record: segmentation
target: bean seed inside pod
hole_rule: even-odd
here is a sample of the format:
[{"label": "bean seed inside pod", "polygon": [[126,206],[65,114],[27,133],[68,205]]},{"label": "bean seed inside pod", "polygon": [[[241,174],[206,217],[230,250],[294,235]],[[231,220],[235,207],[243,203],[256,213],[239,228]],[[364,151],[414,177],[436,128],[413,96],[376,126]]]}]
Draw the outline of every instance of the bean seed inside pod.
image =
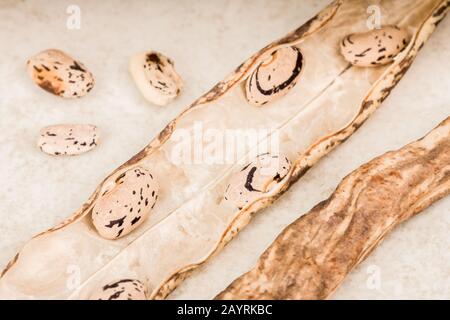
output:
[{"label": "bean seed inside pod", "polygon": [[90,300],[147,300],[147,290],[143,284],[139,280],[131,279],[124,279],[107,284],[96,292],[91,295]]},{"label": "bean seed inside pod", "polygon": [[55,49],[50,49],[41,52],[30,58],[27,63],[27,69],[30,76],[35,83],[45,90],[53,94],[66,98],[78,98],[83,96],[90,92],[94,85],[94,79],[92,74],[81,62],[74,59],[62,51]]},{"label": "bean seed inside pod", "polygon": [[245,84],[245,91],[248,102],[256,106],[262,106],[287,94],[296,84],[300,76],[303,64],[303,55],[297,47],[285,47],[276,50],[267,56],[265,60],[261,62],[248,78]]},{"label": "bean seed inside pod", "polygon": [[231,202],[240,209],[249,204],[250,204],[271,190],[287,175],[291,167],[291,163],[287,157],[276,154],[266,153],[258,156],[252,161],[246,165],[238,172],[232,176],[226,189],[224,199]]},{"label": "bean seed inside pod", "polygon": [[178,96],[181,91],[183,84],[182,80],[175,70],[173,61],[159,52],[152,51],[135,55],[130,61],[129,69],[136,85],[145,99],[154,104],[162,106],[166,105]]},{"label": "bean seed inside pod", "polygon": [[380,29],[376,29],[366,32],[347,35],[341,42],[340,49],[344,58],[353,65],[361,67],[374,67],[387,64],[393,61],[396,56],[405,48],[409,41],[408,33],[406,31],[395,26],[387,26]]},{"label": "bean seed inside pod", "polygon": [[153,175],[147,170],[141,167],[137,167],[127,171],[116,179],[114,187],[102,194],[95,204],[92,210],[92,221],[99,234],[103,237],[109,239],[116,239],[125,236],[135,229],[144,222],[155,205],[158,198],[158,184]]}]

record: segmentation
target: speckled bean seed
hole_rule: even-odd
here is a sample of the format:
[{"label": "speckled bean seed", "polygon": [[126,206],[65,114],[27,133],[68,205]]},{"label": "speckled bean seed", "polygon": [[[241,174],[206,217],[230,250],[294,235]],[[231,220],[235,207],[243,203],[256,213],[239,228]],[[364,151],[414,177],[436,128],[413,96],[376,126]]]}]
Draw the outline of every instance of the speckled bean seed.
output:
[{"label": "speckled bean seed", "polygon": [[116,239],[125,236],[135,229],[144,222],[155,205],[158,198],[158,184],[153,175],[146,169],[140,167],[136,167],[127,171],[116,179],[114,187],[104,193],[97,201],[92,210],[92,220],[95,227],[101,236],[108,239]]},{"label": "speckled bean seed", "polygon": [[99,142],[99,134],[97,126],[86,124],[59,124],[45,127],[40,130],[40,135],[37,144],[41,151],[54,156],[77,155],[91,150],[97,146]]},{"label": "speckled bean seed", "polygon": [[303,64],[303,57],[300,51],[297,47],[285,47],[277,50],[266,56],[265,60],[263,60],[248,78],[245,84],[245,89],[246,97],[249,103],[256,106],[262,106],[279,98],[287,94],[296,84],[300,76]]},{"label": "speckled bean seed", "polygon": [[287,175],[291,167],[291,163],[288,158],[280,155],[267,153],[257,156],[255,160],[249,163],[232,176],[225,192],[224,200],[231,202],[240,209],[248,205],[268,192]]},{"label": "speckled bean seed", "polygon": [[151,51],[135,55],[130,61],[129,69],[137,87],[146,100],[154,104],[162,106],[166,105],[178,96],[182,88],[183,84],[182,80],[175,70],[173,61],[162,54],[154,51]]},{"label": "speckled bean seed", "polygon": [[393,61],[396,55],[404,49],[409,41],[408,38],[408,34],[406,31],[395,26],[387,26],[380,29],[376,29],[366,32],[347,35],[341,42],[341,52],[345,59],[353,65],[361,67],[374,67],[387,64]]},{"label": "speckled bean seed", "polygon": [[92,73],[80,62],[74,59],[62,51],[55,49],[50,49],[41,52],[30,58],[27,63],[27,69],[30,76],[35,83],[45,90],[53,94],[66,98],[78,98],[83,96],[90,92],[94,85],[94,79]]},{"label": "speckled bean seed", "polygon": [[147,291],[144,285],[139,280],[131,279],[124,279],[107,284],[98,290],[91,295],[90,300],[147,300]]}]

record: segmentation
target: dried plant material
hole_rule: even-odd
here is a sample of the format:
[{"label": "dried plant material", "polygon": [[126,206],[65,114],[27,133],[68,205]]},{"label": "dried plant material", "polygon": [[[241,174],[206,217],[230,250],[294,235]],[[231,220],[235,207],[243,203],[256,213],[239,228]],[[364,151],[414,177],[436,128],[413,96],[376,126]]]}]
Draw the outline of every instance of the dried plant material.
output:
[{"label": "dried plant material", "polygon": [[98,129],[95,125],[81,124],[60,124],[56,125],[48,126],[41,129],[37,144],[41,151],[51,155],[57,156],[76,155],[84,153],[91,150],[97,146],[99,142],[99,134]]},{"label": "dried plant material", "polygon": [[35,83],[45,90],[55,95],[67,98],[78,98],[83,96],[90,92],[94,85],[94,79],[92,73],[80,62],[74,59],[62,51],[55,49],[48,49],[37,54],[29,59],[27,63],[27,69],[30,76]]},{"label": "dried plant material", "polygon": [[341,42],[341,52],[345,59],[353,65],[363,67],[368,67],[384,65],[392,62],[397,54],[401,52],[406,46],[409,40],[408,34],[406,31],[395,26],[389,26],[361,33],[347,35]]},{"label": "dried plant material", "polygon": [[[307,23],[285,37],[269,45],[248,59],[230,75],[197,100],[172,122],[144,149],[112,173],[102,182],[80,210],[61,224],[33,238],[7,266],[0,281],[0,297],[19,298],[54,298],[87,299],[100,287],[117,279],[138,279],[148,288],[148,299],[164,299],[190,272],[207,261],[238,233],[251,219],[254,213],[270,205],[320,159],[356,131],[389,94],[405,73],[419,50],[445,14],[448,2],[439,0],[430,1],[408,0],[390,1],[383,5],[387,11],[386,24],[396,25],[409,31],[413,39],[391,64],[373,68],[352,67],[339,53],[339,45],[345,35],[364,31],[366,18],[366,1],[335,1]],[[142,225],[119,239],[107,240],[100,236],[91,221],[92,211],[104,193],[115,187],[118,177],[137,167],[148,170],[158,179],[160,194],[157,204]],[[249,104],[242,86],[254,70],[271,53],[283,47],[297,47],[307,63],[302,70],[301,80],[285,95],[260,108]],[[285,177],[240,210],[232,203],[224,199],[225,191],[233,174],[257,155],[266,152],[282,154],[292,161],[291,168]],[[220,161],[208,162],[211,141],[198,133],[213,134],[208,137],[227,137],[229,133],[238,132],[237,140],[243,140],[242,130],[262,133],[257,140],[246,140],[245,147],[233,149],[230,158],[227,153]],[[80,267],[79,286],[72,286],[67,267]],[[188,147],[188,157],[173,157],[184,144]],[[275,150],[269,142],[275,139]],[[224,149],[233,145],[226,143]]]},{"label": "dried plant material", "polygon": [[129,69],[137,87],[146,100],[156,105],[165,106],[178,96],[181,91],[183,84],[182,80],[175,70],[173,61],[162,54],[154,51],[147,52],[135,55],[130,61]]},{"label": "dried plant material", "polygon": [[263,254],[253,269],[237,279],[216,298],[221,299],[326,299],[342,282],[348,273],[368,255],[395,226],[422,211],[436,201],[450,193],[450,116],[423,138],[396,151],[389,152],[360,167],[345,178],[330,197],[316,206],[309,212],[287,227]]}]

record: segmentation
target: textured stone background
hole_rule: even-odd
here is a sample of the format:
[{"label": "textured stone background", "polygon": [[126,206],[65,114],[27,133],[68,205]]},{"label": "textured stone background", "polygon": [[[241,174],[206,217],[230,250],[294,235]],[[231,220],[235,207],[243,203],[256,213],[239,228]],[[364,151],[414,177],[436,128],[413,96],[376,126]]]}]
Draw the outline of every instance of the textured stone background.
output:
[{"label": "textured stone background", "polygon": [[[142,148],[179,112],[261,47],[300,25],[322,8],[328,1],[269,0],[107,1],[22,1],[2,0],[0,4],[0,46],[2,54],[0,65],[0,216],[0,264],[2,268],[31,236],[54,225],[80,207],[103,177]],[[257,258],[283,228],[318,202],[328,197],[340,180],[359,165],[388,150],[397,148],[423,135],[450,114],[450,18],[446,18],[421,52],[410,70],[381,108],[353,137],[317,165],[272,207],[260,213],[244,231],[205,267],[198,269],[170,298],[211,298],[235,278],[253,266]],[[347,279],[333,298],[450,298],[450,198],[446,198],[396,229]],[[80,100],[66,101],[45,93],[31,82],[25,71],[25,62],[32,54],[51,47],[62,49],[85,63],[94,73],[97,83],[91,94]],[[133,53],[154,48],[173,58],[186,86],[180,98],[167,107],[158,107],[147,104],[135,88],[127,69],[128,59]],[[88,122],[100,126],[104,142],[94,151],[78,157],[56,159],[41,153],[34,145],[40,127],[60,122]],[[81,30],[66,29],[66,8],[70,3],[81,7]],[[378,289],[367,285],[374,272],[379,272],[380,285]]]}]

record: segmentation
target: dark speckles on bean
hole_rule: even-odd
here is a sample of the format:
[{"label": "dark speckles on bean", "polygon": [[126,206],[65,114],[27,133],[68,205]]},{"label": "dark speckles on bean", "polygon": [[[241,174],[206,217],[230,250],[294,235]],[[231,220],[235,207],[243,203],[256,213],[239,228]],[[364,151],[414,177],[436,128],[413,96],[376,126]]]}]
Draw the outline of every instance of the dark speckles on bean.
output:
[{"label": "dark speckles on bean", "polygon": [[[141,168],[136,168],[127,171],[121,175],[122,178],[116,180],[116,185],[98,199],[94,207],[95,211],[99,212],[98,216],[93,214],[92,218],[94,225],[102,236],[109,239],[114,239],[125,236],[141,224],[147,217],[151,208],[147,207],[150,205],[154,206],[156,202],[156,198],[151,198],[152,193],[156,195],[158,188],[155,180],[151,179],[148,170]],[[109,222],[112,221],[124,217],[122,227]],[[113,215],[108,216],[101,213],[113,209]],[[111,230],[104,228],[102,222],[108,219],[106,225],[111,226]],[[130,196],[130,192],[138,197]],[[119,226],[122,230],[119,234]]]}]

